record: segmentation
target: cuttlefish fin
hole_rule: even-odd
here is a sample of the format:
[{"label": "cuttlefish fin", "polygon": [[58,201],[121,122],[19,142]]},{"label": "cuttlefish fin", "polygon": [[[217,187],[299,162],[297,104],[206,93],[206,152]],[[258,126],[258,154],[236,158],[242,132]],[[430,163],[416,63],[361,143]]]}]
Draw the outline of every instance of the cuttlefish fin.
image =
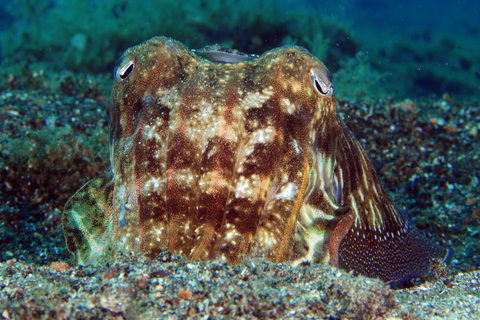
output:
[{"label": "cuttlefish fin", "polygon": [[94,179],[88,182],[69,199],[63,211],[62,222],[68,250],[74,254],[77,263],[81,265],[93,264],[101,258],[112,256],[112,250],[111,246],[112,238],[112,207],[113,187],[112,174],[110,173]]},{"label": "cuttlefish fin", "polygon": [[427,238],[418,230],[414,226],[405,212],[395,205],[381,185],[378,176],[360,144],[343,122],[339,120],[344,130],[337,140],[338,148],[336,156],[335,179],[342,181],[342,187],[338,198],[341,206],[351,206],[350,212],[341,218],[333,231],[329,245],[331,263],[367,276],[379,278],[386,282],[402,282],[426,274],[436,264],[446,261],[451,252],[447,249]]},{"label": "cuttlefish fin", "polygon": [[408,222],[403,227],[390,231],[383,231],[381,234],[372,230],[367,230],[353,227],[344,236],[340,245],[338,255],[338,265],[346,269],[350,269],[365,275],[372,277],[377,277],[388,283],[397,283],[407,281],[412,278],[424,275],[438,262],[447,262],[451,252],[443,247],[427,238]]}]

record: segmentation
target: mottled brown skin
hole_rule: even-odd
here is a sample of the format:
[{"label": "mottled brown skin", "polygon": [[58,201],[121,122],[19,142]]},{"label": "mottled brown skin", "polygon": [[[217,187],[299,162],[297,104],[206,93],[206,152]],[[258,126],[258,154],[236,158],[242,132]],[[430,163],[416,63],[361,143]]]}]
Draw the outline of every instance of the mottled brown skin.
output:
[{"label": "mottled brown skin", "polygon": [[68,247],[80,264],[96,263],[120,251],[132,251],[156,254],[167,248],[195,260],[222,258],[237,264],[247,255],[266,256],[272,261],[315,262],[329,263],[388,281],[400,281],[425,273],[433,260],[444,260],[448,251],[421,236],[386,194],[362,148],[336,114],[336,105],[331,76],[326,67],[303,48],[289,46],[272,50],[257,58],[234,63],[223,63],[206,60],[171,38],[156,37],[125,52],[116,68],[110,115],[110,172],[88,183],[71,198],[65,207],[63,222]]}]

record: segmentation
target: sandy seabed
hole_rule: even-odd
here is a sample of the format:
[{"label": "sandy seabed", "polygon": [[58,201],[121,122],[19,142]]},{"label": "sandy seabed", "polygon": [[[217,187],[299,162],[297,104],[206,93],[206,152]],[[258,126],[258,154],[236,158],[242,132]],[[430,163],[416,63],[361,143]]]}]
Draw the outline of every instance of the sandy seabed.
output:
[{"label": "sandy seabed", "polygon": [[106,110],[108,102],[96,85],[95,79],[64,77],[49,89],[33,90],[6,88],[0,92],[0,145],[1,149],[0,190],[0,316],[6,319],[165,319],[282,318],[372,319],[376,318],[467,319],[480,318],[480,272],[476,271],[480,264],[480,226],[479,191],[480,148],[478,136],[480,109],[477,102],[458,102],[448,95],[436,99],[376,100],[368,99],[350,102],[339,99],[339,113],[364,146],[385,187],[398,204],[410,214],[415,225],[435,241],[456,252],[447,273],[423,281],[415,281],[407,288],[392,288],[379,280],[352,275],[328,266],[313,265],[294,268],[286,264],[275,264],[252,258],[235,267],[220,261],[193,263],[167,253],[155,259],[139,256],[121,256],[107,266],[79,267],[72,264],[66,249],[61,228],[61,211],[66,200],[86,181],[105,172],[108,167]]}]

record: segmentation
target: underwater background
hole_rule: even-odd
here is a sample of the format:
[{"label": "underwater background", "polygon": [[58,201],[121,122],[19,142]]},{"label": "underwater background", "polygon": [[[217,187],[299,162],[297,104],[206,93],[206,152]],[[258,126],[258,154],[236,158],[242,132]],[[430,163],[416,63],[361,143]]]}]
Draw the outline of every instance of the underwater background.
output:
[{"label": "underwater background", "polygon": [[[119,1],[71,0],[15,1],[0,1],[0,264],[0,290],[6,290],[1,298],[0,311],[21,317],[28,308],[8,309],[4,294],[10,289],[6,282],[13,264],[22,263],[31,268],[73,261],[66,248],[61,225],[62,210],[67,200],[87,181],[106,172],[109,166],[106,110],[109,106],[113,70],[117,60],[126,49],[157,35],[172,37],[191,48],[199,48],[216,43],[248,53],[261,54],[276,47],[293,44],[305,47],[325,64],[333,74],[340,114],[364,146],[384,185],[397,204],[409,213],[415,225],[434,240],[456,252],[449,266],[451,275],[473,272],[480,267],[480,146],[478,135],[480,125],[480,1],[473,1],[391,1],[369,0],[346,1],[240,0],[181,1],[171,0]],[[478,282],[465,292],[479,299]],[[105,303],[102,309],[114,314],[123,313]]]},{"label": "underwater background", "polygon": [[[480,85],[478,41],[479,24],[478,17],[480,4],[475,1],[450,1],[439,5],[434,1],[338,1],[246,1],[184,1],[180,6],[173,0],[119,1],[89,1],[20,0],[0,2],[1,62],[5,73],[7,68],[24,67],[28,64],[44,64],[44,68],[94,74],[111,72],[117,59],[124,50],[156,35],[171,36],[193,49],[216,43],[248,53],[259,54],[281,45],[294,44],[306,47],[335,73],[339,96],[412,97],[448,94],[464,99],[476,94]],[[357,78],[343,76],[354,71]]]}]

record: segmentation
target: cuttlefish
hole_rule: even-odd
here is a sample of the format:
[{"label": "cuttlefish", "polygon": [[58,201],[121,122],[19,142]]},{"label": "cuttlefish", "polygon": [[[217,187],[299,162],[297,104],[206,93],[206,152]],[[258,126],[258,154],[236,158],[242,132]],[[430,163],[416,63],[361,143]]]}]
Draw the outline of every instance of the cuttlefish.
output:
[{"label": "cuttlefish", "polygon": [[63,223],[67,245],[79,264],[93,264],[108,259],[118,252],[140,252],[155,255],[167,249],[197,261],[222,258],[236,265],[246,256],[263,256],[274,262],[326,263],[389,282],[403,281],[424,274],[433,264],[446,259],[449,251],[428,239],[417,230],[404,212],[394,204],[383,188],[361,145],[337,114],[331,74],[326,66],[302,47],[286,46],[255,56],[216,47],[193,51],[177,41],[163,37],[156,37],[125,51],[115,70],[109,117],[110,159],[111,167],[108,173],[85,184],[65,205]]}]

